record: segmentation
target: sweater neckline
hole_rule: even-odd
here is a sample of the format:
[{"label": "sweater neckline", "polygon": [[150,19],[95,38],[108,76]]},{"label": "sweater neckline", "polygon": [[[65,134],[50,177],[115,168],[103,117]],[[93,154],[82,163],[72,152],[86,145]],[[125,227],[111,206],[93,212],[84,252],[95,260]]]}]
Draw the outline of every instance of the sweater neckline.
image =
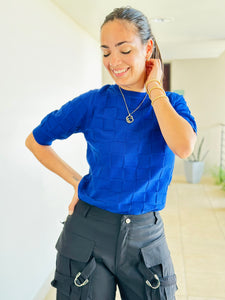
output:
[{"label": "sweater neckline", "polygon": [[[138,99],[139,100],[144,98],[146,94],[146,92],[141,92],[126,90],[121,87],[120,87],[125,98],[127,97],[132,98]],[[122,96],[120,90],[119,91],[119,87],[116,83],[114,86],[114,91],[115,89],[116,93]]]}]

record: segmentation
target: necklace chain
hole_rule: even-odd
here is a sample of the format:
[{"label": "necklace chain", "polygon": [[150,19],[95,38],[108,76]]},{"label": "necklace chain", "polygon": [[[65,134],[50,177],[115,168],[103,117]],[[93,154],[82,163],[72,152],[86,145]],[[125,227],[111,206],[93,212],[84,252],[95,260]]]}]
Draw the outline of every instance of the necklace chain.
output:
[{"label": "necklace chain", "polygon": [[140,108],[147,96],[147,92],[144,98],[141,102],[137,107],[138,108],[134,109],[131,113],[129,110],[126,102],[125,97],[120,87],[118,86],[124,101],[128,114],[126,118],[127,123],[132,123],[134,120],[133,116],[131,115],[135,112]]}]

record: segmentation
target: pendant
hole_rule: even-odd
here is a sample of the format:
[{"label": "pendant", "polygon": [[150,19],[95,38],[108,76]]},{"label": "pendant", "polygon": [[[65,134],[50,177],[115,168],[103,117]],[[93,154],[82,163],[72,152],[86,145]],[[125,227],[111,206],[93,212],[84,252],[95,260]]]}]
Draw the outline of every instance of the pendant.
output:
[{"label": "pendant", "polygon": [[128,123],[132,123],[134,120],[133,116],[130,114],[126,117],[126,122]]}]

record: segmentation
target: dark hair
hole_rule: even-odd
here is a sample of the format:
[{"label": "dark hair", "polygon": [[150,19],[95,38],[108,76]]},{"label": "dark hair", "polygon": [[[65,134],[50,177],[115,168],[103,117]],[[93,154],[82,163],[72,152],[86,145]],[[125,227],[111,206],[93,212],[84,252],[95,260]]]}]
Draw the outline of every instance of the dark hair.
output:
[{"label": "dark hair", "polygon": [[147,43],[148,40],[152,38],[154,45],[152,56],[152,58],[160,59],[163,69],[163,64],[161,54],[160,52],[157,44],[155,38],[152,33],[149,22],[146,16],[140,11],[133,8],[129,6],[125,6],[127,7],[116,8],[109,14],[105,17],[105,19],[101,27],[102,30],[102,28],[107,22],[115,20],[115,19],[127,21],[131,23],[135,26],[143,44]]}]

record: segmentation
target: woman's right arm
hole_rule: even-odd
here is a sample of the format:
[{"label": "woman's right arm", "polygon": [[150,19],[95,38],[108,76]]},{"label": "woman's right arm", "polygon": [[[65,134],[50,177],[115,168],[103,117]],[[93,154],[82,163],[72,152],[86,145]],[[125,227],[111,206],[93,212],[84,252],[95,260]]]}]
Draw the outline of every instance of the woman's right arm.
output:
[{"label": "woman's right arm", "polygon": [[74,187],[75,191],[75,194],[72,201],[69,206],[69,213],[72,214],[73,212],[74,207],[78,201],[78,194],[77,196],[78,187],[79,183],[82,178],[83,177],[79,174],[73,169],[63,160],[59,157],[57,153],[53,150],[51,146],[45,146],[38,144],[34,138],[33,133],[31,133],[27,138],[25,143],[27,147],[42,164],[47,168],[53,172],[58,175]]}]

